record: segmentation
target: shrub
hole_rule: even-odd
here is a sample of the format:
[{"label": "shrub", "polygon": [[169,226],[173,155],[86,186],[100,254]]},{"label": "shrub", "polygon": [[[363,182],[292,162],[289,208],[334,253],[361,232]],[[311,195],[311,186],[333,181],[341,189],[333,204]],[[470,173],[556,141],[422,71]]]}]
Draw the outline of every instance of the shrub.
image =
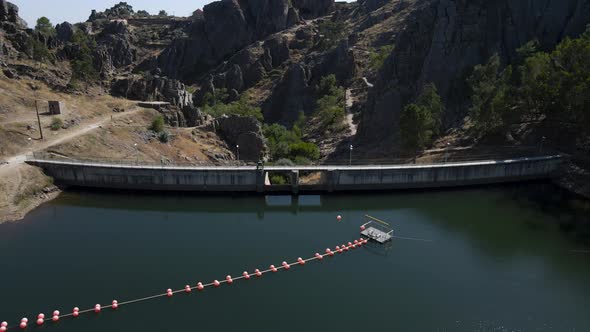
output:
[{"label": "shrub", "polygon": [[394,45],[385,45],[370,54],[370,67],[374,70],[380,70],[383,66],[386,60],[390,55],[394,49]]},{"label": "shrub", "polygon": [[272,185],[285,185],[289,183],[289,181],[286,175],[280,174],[275,174],[270,176],[270,180]]},{"label": "shrub", "polygon": [[163,131],[159,133],[158,138],[161,143],[168,143],[170,140],[170,136],[171,136],[167,131]]},{"label": "shrub", "polygon": [[345,35],[345,25],[343,22],[327,20],[321,21],[318,27],[321,37],[316,47],[320,50],[327,50],[335,46]]},{"label": "shrub", "polygon": [[312,143],[300,142],[290,144],[289,149],[289,154],[291,159],[295,160],[298,158],[303,158],[309,160],[315,160],[319,159],[320,155],[320,151],[318,146]]},{"label": "shrub", "polygon": [[62,128],[63,124],[63,122],[60,118],[56,117],[53,117],[50,125],[50,129],[53,131],[56,131]]},{"label": "shrub", "polygon": [[255,118],[262,123],[264,119],[261,109],[257,107],[250,106],[247,101],[247,95],[243,93],[238,101],[236,101],[229,103],[225,103],[228,97],[227,91],[224,89],[220,89],[215,95],[208,93],[204,96],[203,112],[211,115],[214,117],[219,117],[225,115],[231,115],[246,116]]},{"label": "shrub", "polygon": [[164,122],[164,117],[160,115],[157,115],[153,120],[151,125],[149,129],[157,133],[162,133],[164,130],[165,120]]},{"label": "shrub", "polygon": [[292,163],[292,160],[299,161],[308,160],[315,160],[319,159],[320,155],[319,147],[313,143],[305,142],[302,139],[294,130],[289,131],[286,127],[276,124],[264,126],[264,135],[267,140],[267,144],[270,150],[271,156],[273,160],[277,160],[281,162],[288,160]]}]

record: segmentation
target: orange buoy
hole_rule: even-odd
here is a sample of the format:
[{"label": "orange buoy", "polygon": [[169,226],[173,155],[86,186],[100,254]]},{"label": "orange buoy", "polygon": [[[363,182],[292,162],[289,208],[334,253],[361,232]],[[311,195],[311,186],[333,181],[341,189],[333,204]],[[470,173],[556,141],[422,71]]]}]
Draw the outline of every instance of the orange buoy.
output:
[{"label": "orange buoy", "polygon": [[257,270],[256,268],[255,273],[257,277],[261,277],[262,275],[261,271],[258,269]]},{"label": "orange buoy", "polygon": [[214,280],[213,284],[215,287],[219,287],[220,286],[220,282],[218,280]]},{"label": "orange buoy", "polygon": [[185,291],[186,293],[190,293],[192,290],[190,286],[188,285],[185,286]]},{"label": "orange buoy", "polygon": [[305,263],[305,262],[300,256],[297,260],[300,265],[304,265]]},{"label": "orange buoy", "polygon": [[54,322],[57,322],[59,320],[59,316],[58,315],[54,315],[52,318],[53,323]]},{"label": "orange buoy", "polygon": [[315,256],[318,260],[322,260],[323,258],[323,256],[318,253],[316,253]]},{"label": "orange buoy", "polygon": [[334,252],[330,250],[331,251],[327,254],[331,257],[334,256]]},{"label": "orange buoy", "polygon": [[94,310],[95,313],[99,313],[101,310],[101,306],[100,304],[96,304]]},{"label": "orange buoy", "polygon": [[277,271],[278,273],[278,269],[273,265],[270,266],[271,271],[276,273]]},{"label": "orange buoy", "polygon": [[226,275],[226,280],[228,284],[232,284],[233,282],[233,280],[229,274],[227,277]]},{"label": "orange buoy", "polygon": [[9,324],[5,321],[2,321],[4,322],[0,323],[0,327],[7,327],[8,325]]},{"label": "orange buoy", "polygon": [[197,286],[197,290],[199,291],[203,291],[204,287],[202,283],[203,282],[198,282]]},{"label": "orange buoy", "polygon": [[283,260],[282,265],[284,268],[284,269],[288,270],[290,269],[290,265],[285,261],[284,262]]},{"label": "orange buoy", "polygon": [[40,318],[39,317],[36,322],[38,326],[39,326],[43,325],[44,321],[44,319]]},{"label": "orange buoy", "polygon": [[360,230],[362,231],[366,230],[366,228],[363,224],[361,227],[360,225]]},{"label": "orange buoy", "polygon": [[7,331],[7,327],[5,326],[0,326],[0,332],[6,332]]},{"label": "orange buoy", "polygon": [[167,290],[166,292],[168,297],[172,297],[173,295],[173,293],[171,289],[167,289]]},{"label": "orange buoy", "polygon": [[250,276],[247,271],[244,271],[243,273],[243,277],[248,280],[249,278],[250,280]]},{"label": "orange buoy", "polygon": [[342,216],[340,215],[337,216],[337,221],[341,222],[340,221],[342,220]]},{"label": "orange buoy", "polygon": [[27,322],[21,321],[21,324],[20,322],[19,326],[21,329],[26,329],[27,325]]},{"label": "orange buoy", "polygon": [[21,321],[21,322],[28,323],[28,319],[25,317],[26,318],[22,318]]},{"label": "orange buoy", "polygon": [[115,310],[118,309],[118,305],[119,305],[117,300],[113,300],[112,303],[111,307]]}]

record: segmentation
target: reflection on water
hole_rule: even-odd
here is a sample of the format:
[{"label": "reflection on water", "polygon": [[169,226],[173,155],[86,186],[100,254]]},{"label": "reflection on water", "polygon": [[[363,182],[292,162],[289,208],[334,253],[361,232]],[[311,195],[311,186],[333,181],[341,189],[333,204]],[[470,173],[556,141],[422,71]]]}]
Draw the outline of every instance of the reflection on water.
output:
[{"label": "reflection on water", "polygon": [[[375,195],[289,196],[216,196],[122,192],[70,192],[34,211],[24,222],[0,225],[1,282],[0,320],[17,321],[20,317],[56,309],[67,311],[74,306],[91,308],[94,304],[145,296],[199,281],[207,281],[302,257],[358,238],[363,216],[368,213],[391,223],[397,236],[432,240],[428,242],[396,239],[385,246],[375,244],[303,267],[209,291],[121,308],[117,313],[106,312],[44,328],[57,331],[79,331],[192,330],[225,331],[246,330],[269,331],[333,330],[348,331],[381,328],[409,331],[590,331],[590,318],[586,311],[590,304],[590,256],[587,203],[561,194],[548,185],[533,185],[432,192],[421,191]],[[336,215],[343,215],[342,223],[335,220]]]}]

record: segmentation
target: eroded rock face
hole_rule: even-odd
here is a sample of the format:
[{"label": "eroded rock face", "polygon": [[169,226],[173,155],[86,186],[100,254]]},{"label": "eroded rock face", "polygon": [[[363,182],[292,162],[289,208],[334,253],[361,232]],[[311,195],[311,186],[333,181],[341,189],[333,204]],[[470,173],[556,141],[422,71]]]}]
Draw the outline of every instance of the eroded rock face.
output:
[{"label": "eroded rock face", "polygon": [[181,109],[192,106],[192,96],[186,89],[184,84],[177,80],[169,79],[165,77],[154,76],[144,77],[131,76],[125,78],[117,79],[112,83],[111,90],[111,95],[123,97],[134,100],[147,101],[162,101],[169,102],[173,105]]},{"label": "eroded rock face", "polygon": [[19,7],[9,2],[4,0],[0,0],[0,23],[4,23],[13,24],[18,28],[24,29],[28,26],[25,21],[19,17]]},{"label": "eroded rock face", "polygon": [[332,11],[333,11],[335,2],[334,0],[293,0],[293,6],[298,9],[300,15],[306,19],[309,19],[327,15]]},{"label": "eroded rock face", "polygon": [[121,21],[113,21],[103,30],[97,39],[97,48],[95,52],[95,66],[99,71],[103,77],[109,77],[117,68],[121,68],[132,64],[137,58],[137,50],[132,46],[131,37],[126,24]]},{"label": "eroded rock face", "polygon": [[250,117],[234,116],[228,116],[218,119],[216,127],[220,136],[224,139],[233,151],[239,146],[239,150],[240,160],[245,161],[256,162],[264,158],[266,150],[266,145],[260,123],[255,119]]},{"label": "eroded rock face", "polygon": [[456,125],[465,114],[457,111],[460,104],[465,102],[468,97],[462,86],[466,79],[465,75],[475,65],[485,63],[495,52],[500,55],[504,63],[510,63],[515,59],[516,49],[530,40],[537,39],[543,49],[551,49],[566,36],[578,36],[590,21],[590,0],[544,0],[540,1],[518,0],[499,0],[495,1],[481,0],[434,0],[425,2],[405,0],[413,11],[405,20],[405,28],[396,38],[394,51],[381,70],[375,87],[371,94],[359,128],[359,138],[369,142],[394,135],[400,109],[410,102],[423,84],[431,82],[435,84],[449,111],[444,118],[446,125]]},{"label": "eroded rock face", "polygon": [[307,114],[313,111],[314,105],[313,90],[308,83],[308,74],[306,68],[303,64],[292,64],[283,77],[281,81],[274,90],[270,98],[264,103],[263,108],[266,122],[277,123],[290,127],[298,118],[300,112]]},{"label": "eroded rock face", "polygon": [[185,38],[178,39],[159,56],[158,65],[167,76],[190,81],[217,65],[224,59],[240,50],[255,41],[293,26],[301,21],[297,12],[291,4],[290,0],[223,0],[214,2],[205,6],[202,17],[198,16],[191,27],[190,35]]},{"label": "eroded rock face", "polygon": [[64,43],[70,41],[74,33],[74,29],[73,25],[68,22],[64,22],[56,25],[56,37],[60,42]]},{"label": "eroded rock face", "polygon": [[351,79],[357,73],[357,65],[354,53],[349,47],[348,39],[347,41],[346,39],[341,41],[339,45],[327,54],[314,61],[312,72],[312,76],[316,78],[322,77],[331,74],[335,74],[336,78],[341,82]]}]

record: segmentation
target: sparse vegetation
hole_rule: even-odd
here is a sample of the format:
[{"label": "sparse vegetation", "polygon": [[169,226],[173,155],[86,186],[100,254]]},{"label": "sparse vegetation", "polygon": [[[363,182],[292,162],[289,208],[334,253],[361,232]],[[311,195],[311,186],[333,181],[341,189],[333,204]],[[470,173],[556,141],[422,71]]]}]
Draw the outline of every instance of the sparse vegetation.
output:
[{"label": "sparse vegetation", "polygon": [[320,22],[318,27],[320,35],[320,39],[316,46],[320,50],[324,51],[332,48],[337,45],[340,40],[345,37],[345,23],[341,22],[329,20],[324,20]]},{"label": "sparse vegetation", "polygon": [[226,103],[228,97],[227,90],[223,89],[219,89],[215,95],[207,93],[204,98],[204,104],[202,108],[203,112],[211,115],[215,117],[219,117],[225,115],[233,115],[253,117],[262,122],[264,118],[261,109],[258,107],[253,107],[249,105],[247,101],[248,97],[246,94],[242,94],[239,100],[232,102]]},{"label": "sparse vegetation", "polygon": [[164,127],[165,123],[164,118],[162,115],[157,115],[153,120],[149,129],[157,133],[161,133],[160,134],[164,132]]},{"label": "sparse vegetation", "polygon": [[63,125],[63,121],[61,119],[57,117],[53,117],[50,125],[50,129],[53,131],[57,131],[61,129]]},{"label": "sparse vegetation", "polygon": [[320,122],[320,127],[324,130],[339,131],[344,129],[345,107],[345,92],[343,88],[338,86],[335,75],[332,74],[322,78],[317,88],[318,95],[321,96],[317,101],[316,111],[314,115]]},{"label": "sparse vegetation", "polygon": [[386,45],[381,47],[377,50],[373,50],[371,54],[370,55],[370,65],[372,69],[377,71],[381,69],[383,66],[386,60],[390,55],[394,49],[394,45]]}]

